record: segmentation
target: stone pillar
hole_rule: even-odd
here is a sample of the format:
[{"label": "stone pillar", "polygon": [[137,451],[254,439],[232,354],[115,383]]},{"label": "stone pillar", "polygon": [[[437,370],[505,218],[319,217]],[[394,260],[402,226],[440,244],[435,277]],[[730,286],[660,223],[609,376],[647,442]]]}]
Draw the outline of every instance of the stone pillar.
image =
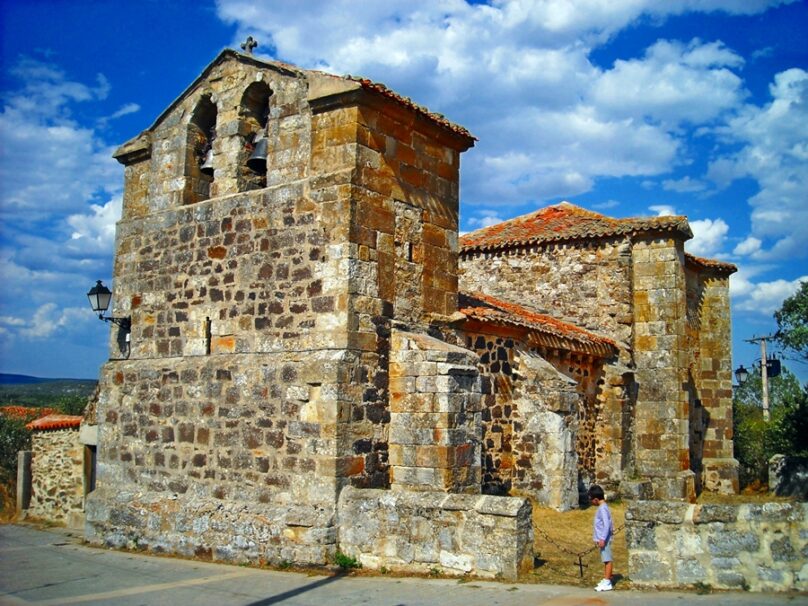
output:
[{"label": "stone pillar", "polygon": [[32,451],[18,451],[17,473],[16,506],[18,514],[29,508],[31,499],[31,486],[32,478],[31,471]]},{"label": "stone pillar", "polygon": [[699,391],[701,402],[708,416],[705,434],[703,455],[704,489],[721,493],[730,494],[738,492],[738,463],[733,457],[732,381],[731,346],[731,331],[728,275],[713,275],[702,278],[702,297],[699,338],[701,367]]},{"label": "stone pillar", "polygon": [[479,493],[481,477],[481,384],[476,364],[476,356],[471,352],[424,335],[394,331],[390,380],[391,400],[390,441],[391,486],[392,490],[438,491],[456,493]]},{"label": "stone pillar", "polygon": [[687,395],[682,386],[686,379],[687,348],[685,331],[686,301],[683,242],[679,239],[659,237],[635,243],[633,268],[635,328],[634,339],[635,376],[637,384],[636,419],[636,470],[639,476],[653,480],[655,497],[665,499],[687,499],[695,495],[694,474],[690,469],[688,403]]}]

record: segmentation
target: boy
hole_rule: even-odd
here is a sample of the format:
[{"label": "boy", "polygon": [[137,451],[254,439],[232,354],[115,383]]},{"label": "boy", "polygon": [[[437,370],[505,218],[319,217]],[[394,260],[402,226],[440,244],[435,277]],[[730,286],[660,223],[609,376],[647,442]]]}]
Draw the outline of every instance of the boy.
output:
[{"label": "boy", "polygon": [[611,514],[608,506],[605,501],[605,495],[603,489],[598,485],[592,485],[588,492],[592,504],[598,507],[594,520],[593,529],[593,540],[600,549],[601,560],[604,564],[604,577],[595,588],[596,591],[611,591],[613,587],[611,582],[612,574],[612,560],[611,541],[614,530]]}]

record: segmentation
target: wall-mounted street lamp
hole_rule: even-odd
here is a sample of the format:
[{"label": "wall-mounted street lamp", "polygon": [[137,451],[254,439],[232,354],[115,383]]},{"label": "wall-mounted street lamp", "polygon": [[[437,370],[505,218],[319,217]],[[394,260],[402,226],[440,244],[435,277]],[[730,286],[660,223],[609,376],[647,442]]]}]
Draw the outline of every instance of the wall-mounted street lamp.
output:
[{"label": "wall-mounted street lamp", "polygon": [[735,370],[735,374],[738,385],[743,385],[747,380],[749,376],[748,369],[747,371],[742,364]]},{"label": "wall-mounted street lamp", "polygon": [[108,309],[112,296],[112,292],[103,284],[101,280],[98,280],[95,286],[91,288],[87,295],[91,306],[94,312],[98,313],[99,320],[110,322],[120,327],[128,333],[131,329],[131,321],[130,317],[108,317],[104,316],[104,312]]}]

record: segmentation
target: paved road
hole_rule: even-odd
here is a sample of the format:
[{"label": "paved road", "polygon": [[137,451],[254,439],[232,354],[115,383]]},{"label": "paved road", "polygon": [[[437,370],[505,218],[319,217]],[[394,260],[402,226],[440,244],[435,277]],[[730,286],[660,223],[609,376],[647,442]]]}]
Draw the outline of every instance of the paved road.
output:
[{"label": "paved road", "polygon": [[0,605],[26,604],[62,606],[85,604],[200,606],[266,606],[274,604],[293,606],[335,605],[412,606],[538,606],[677,605],[693,604],[718,605],[808,605],[808,596],[724,593],[701,596],[687,593],[622,591],[607,593],[562,586],[477,582],[459,583],[455,580],[373,577],[329,576],[270,571],[89,548],[81,544],[79,535],[61,529],[45,531],[26,526],[0,525]]}]

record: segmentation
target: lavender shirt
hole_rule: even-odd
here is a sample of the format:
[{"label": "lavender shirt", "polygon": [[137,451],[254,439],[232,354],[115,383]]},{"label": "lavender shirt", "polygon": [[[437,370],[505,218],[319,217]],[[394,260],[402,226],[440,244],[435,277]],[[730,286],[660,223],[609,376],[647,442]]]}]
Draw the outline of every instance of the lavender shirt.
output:
[{"label": "lavender shirt", "polygon": [[613,524],[610,511],[606,503],[602,502],[599,506],[594,519],[593,536],[594,541],[604,540],[607,544],[613,533]]}]

